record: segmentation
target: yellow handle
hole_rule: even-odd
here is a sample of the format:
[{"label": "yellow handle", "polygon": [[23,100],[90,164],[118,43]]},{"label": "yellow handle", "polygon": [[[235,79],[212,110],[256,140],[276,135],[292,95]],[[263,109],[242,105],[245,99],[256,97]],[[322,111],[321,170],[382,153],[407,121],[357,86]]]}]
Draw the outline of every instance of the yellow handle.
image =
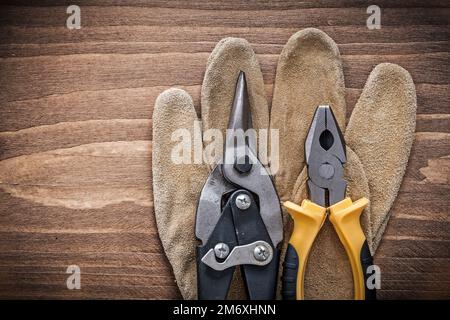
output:
[{"label": "yellow handle", "polygon": [[334,227],[341,241],[344,246],[350,261],[353,275],[354,287],[354,296],[355,300],[365,300],[365,280],[363,268],[361,261],[361,251],[366,240],[360,222],[360,215],[369,202],[366,198],[362,198],[352,203],[351,198],[347,198],[329,207],[330,220]]},{"label": "yellow handle", "polygon": [[285,202],[284,205],[294,221],[294,228],[289,243],[295,250],[298,256],[299,265],[296,280],[296,300],[304,300],[304,290],[303,286],[304,276],[307,261],[310,250],[315,239],[326,218],[326,208],[320,206],[308,200],[304,200],[300,206],[292,202]]}]

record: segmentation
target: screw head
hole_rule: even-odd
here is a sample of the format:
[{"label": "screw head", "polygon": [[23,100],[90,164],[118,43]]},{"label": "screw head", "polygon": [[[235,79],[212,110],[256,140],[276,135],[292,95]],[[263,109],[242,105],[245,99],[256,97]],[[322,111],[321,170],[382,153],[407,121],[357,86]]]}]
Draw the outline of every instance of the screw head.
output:
[{"label": "screw head", "polygon": [[214,250],[215,256],[218,258],[223,259],[227,257],[229,253],[229,247],[227,244],[223,243],[219,243],[215,245]]},{"label": "screw head", "polygon": [[236,205],[239,209],[244,210],[248,209],[249,208],[251,204],[251,201],[250,196],[244,193],[240,193],[236,198]]},{"label": "screw head", "polygon": [[255,247],[254,252],[254,256],[256,260],[261,261],[265,261],[269,258],[270,254],[270,253],[267,247],[263,245],[259,245]]}]

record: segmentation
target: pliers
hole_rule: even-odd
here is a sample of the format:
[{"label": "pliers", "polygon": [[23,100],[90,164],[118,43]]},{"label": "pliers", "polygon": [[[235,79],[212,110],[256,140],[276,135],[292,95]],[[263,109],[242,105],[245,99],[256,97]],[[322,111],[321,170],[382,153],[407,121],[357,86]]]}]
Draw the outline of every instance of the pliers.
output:
[{"label": "pliers", "polygon": [[243,135],[252,131],[252,123],[245,74],[240,72],[237,81],[224,148],[224,161],[216,165],[210,174],[201,192],[197,208],[195,232],[201,243],[197,248],[197,267],[198,299],[226,299],[235,268],[240,265],[249,299],[265,300],[275,298],[280,249],[279,248],[283,235],[282,217],[280,202],[271,177],[256,155],[256,141],[250,137],[242,139]]},{"label": "pliers", "polygon": [[308,176],[307,184],[309,192],[309,200],[305,199],[300,206],[291,202],[285,202],[284,205],[295,223],[288,245],[283,270],[283,298],[289,300],[299,300],[304,299],[304,276],[309,253],[315,239],[325,221],[328,212],[329,218],[345,249],[351,264],[354,286],[354,296],[355,300],[368,299],[375,299],[375,289],[369,289],[367,285],[368,269],[373,263],[372,257],[360,223],[360,215],[369,202],[365,197],[353,202],[350,198],[346,198],[346,191],[347,183],[344,177],[344,165],[346,161],[346,149],[344,139],[330,106],[318,106],[316,111],[305,142],[305,152]]}]

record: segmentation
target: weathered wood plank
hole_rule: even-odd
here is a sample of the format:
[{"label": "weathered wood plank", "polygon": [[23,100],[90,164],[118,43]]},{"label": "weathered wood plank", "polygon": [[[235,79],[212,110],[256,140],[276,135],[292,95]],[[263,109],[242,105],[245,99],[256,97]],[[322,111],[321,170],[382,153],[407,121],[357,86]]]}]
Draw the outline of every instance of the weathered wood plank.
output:
[{"label": "weathered wood plank", "polygon": [[[178,52],[183,53],[208,53],[212,51],[216,43],[212,41],[196,42],[192,42],[184,41],[181,46],[179,42],[149,42],[105,41],[87,42],[50,43],[43,46],[39,44],[20,44],[16,43],[8,44],[0,44],[0,57],[21,57],[58,55],[73,54],[107,54],[114,52],[117,54],[129,54],[146,53],[148,54]],[[446,52],[450,44],[448,41],[437,41],[435,42],[427,41],[425,42],[383,43],[358,43],[338,44],[342,55],[372,55],[375,51],[378,55],[405,54],[414,54]],[[282,44],[251,43],[253,50],[258,54],[280,54],[283,48]]]},{"label": "weathered wood plank", "polygon": [[[181,8],[177,10],[170,8],[152,7],[154,8],[141,7],[137,11],[135,7],[123,6],[100,7],[94,6],[83,6],[83,20],[85,24],[91,26],[120,25],[135,25],[180,26],[209,26],[213,20],[215,26],[230,27],[284,27],[297,28],[308,27],[312,25],[323,26],[366,26],[366,20],[369,16],[366,12],[368,5],[362,5],[358,7],[342,8],[308,8],[284,10],[275,9],[265,10],[228,10],[228,14],[224,15],[222,11],[215,9],[201,10]],[[26,7],[4,6],[0,18],[0,25],[52,26],[57,27],[64,25],[68,16],[66,12],[66,6],[44,7]],[[419,24],[424,25],[447,25],[450,9],[446,8],[384,8],[383,13],[383,25],[387,26]]]},{"label": "weathered wood plank", "polygon": [[[78,30],[69,30],[64,26],[50,27],[16,26],[0,26],[0,44],[44,44],[85,43],[106,42],[133,42],[137,43],[146,42],[172,42],[179,43],[179,47],[183,46],[185,42],[211,42],[215,43],[224,37],[230,36],[237,37],[243,37],[253,44],[259,44],[284,45],[291,35],[300,29],[291,27],[286,28],[270,27],[235,27],[231,28],[212,25],[207,27],[197,26],[180,26],[176,27],[168,26],[102,26],[94,27],[87,25]],[[325,26],[319,27],[339,44],[358,43],[391,43],[449,41],[450,28],[444,26],[424,25],[412,25],[410,26],[385,26],[377,30],[369,30],[364,26]]]},{"label": "weathered wood plank", "polygon": [[[329,8],[352,7],[362,7],[361,0],[321,0],[313,1],[279,0],[273,0],[269,2],[264,0],[249,1],[241,0],[229,0],[224,3],[222,0],[200,1],[192,1],[174,0],[170,1],[162,0],[154,0],[150,1],[142,0],[131,0],[126,1],[120,0],[104,0],[100,1],[80,0],[76,2],[81,6],[133,6],[137,7],[162,8],[207,9],[230,9],[237,10],[241,9],[248,10],[274,9],[313,8]],[[398,1],[378,0],[376,4],[383,8],[403,8],[426,7],[439,7],[446,8],[447,6],[444,0],[431,0],[427,1],[419,0],[404,0]],[[24,0],[7,0],[2,3],[15,6],[60,6],[62,1],[54,0],[45,0],[35,3]]]}]

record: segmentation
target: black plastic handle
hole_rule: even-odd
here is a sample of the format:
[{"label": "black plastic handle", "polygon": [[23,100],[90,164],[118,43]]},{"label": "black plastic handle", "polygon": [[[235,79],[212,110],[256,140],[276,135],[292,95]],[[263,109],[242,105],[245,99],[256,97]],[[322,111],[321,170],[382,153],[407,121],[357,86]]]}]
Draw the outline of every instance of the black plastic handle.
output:
[{"label": "black plastic handle", "polygon": [[372,266],[373,264],[373,258],[371,255],[367,240],[362,244],[360,260],[364,276],[365,294],[365,300],[376,300],[376,289],[374,288],[372,289],[368,288],[368,284],[367,282],[368,278],[370,275],[368,268]]},{"label": "black plastic handle", "polygon": [[299,266],[299,260],[298,255],[294,247],[290,244],[288,244],[284,262],[283,263],[282,288],[282,296],[284,300],[296,300],[297,282],[297,277]]}]

